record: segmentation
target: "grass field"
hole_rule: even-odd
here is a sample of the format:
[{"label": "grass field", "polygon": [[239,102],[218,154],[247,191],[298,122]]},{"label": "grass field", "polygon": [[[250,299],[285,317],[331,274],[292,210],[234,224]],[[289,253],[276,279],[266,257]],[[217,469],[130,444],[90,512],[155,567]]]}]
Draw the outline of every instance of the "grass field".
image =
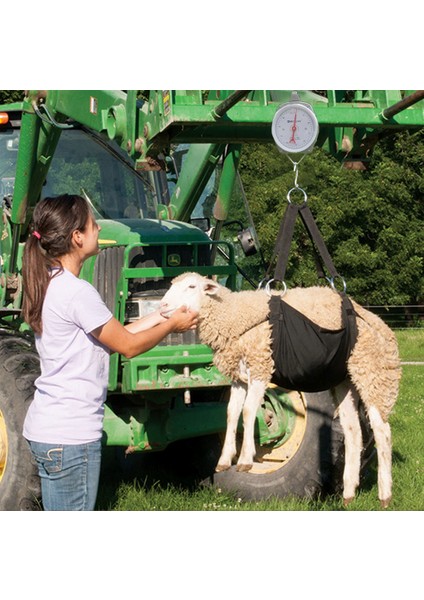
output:
[{"label": "grass field", "polygon": [[[216,489],[193,486],[182,464],[175,464],[168,469],[164,455],[139,457],[140,465],[137,478],[134,471],[126,472],[116,468],[116,464],[106,459],[99,492],[98,510],[119,511],[264,511],[268,510],[283,511],[359,511],[380,510],[377,494],[376,466],[372,465],[367,472],[355,500],[345,509],[339,496],[315,500],[275,499],[259,502],[242,502],[237,497],[223,493]],[[393,499],[388,511],[424,511],[424,365],[404,364],[399,398],[391,417],[393,444]],[[402,362],[424,362],[424,329],[397,332]]]}]

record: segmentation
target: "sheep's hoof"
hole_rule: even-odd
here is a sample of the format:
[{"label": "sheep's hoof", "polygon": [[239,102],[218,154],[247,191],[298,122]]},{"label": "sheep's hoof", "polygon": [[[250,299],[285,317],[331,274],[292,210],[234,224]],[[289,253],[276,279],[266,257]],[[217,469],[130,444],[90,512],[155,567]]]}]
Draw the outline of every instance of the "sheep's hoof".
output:
[{"label": "sheep's hoof", "polygon": [[215,472],[221,472],[230,469],[230,466],[232,465],[222,464],[218,464],[215,468]]},{"label": "sheep's hoof", "polygon": [[354,499],[354,496],[346,498],[343,498],[343,502],[344,506],[348,506]]},{"label": "sheep's hoof", "polygon": [[381,508],[385,508],[384,509],[388,507],[391,501],[391,496],[386,499],[380,499],[380,502]]},{"label": "sheep's hoof", "polygon": [[251,470],[253,466],[253,464],[238,464],[236,468],[236,471],[241,472],[247,472]]}]

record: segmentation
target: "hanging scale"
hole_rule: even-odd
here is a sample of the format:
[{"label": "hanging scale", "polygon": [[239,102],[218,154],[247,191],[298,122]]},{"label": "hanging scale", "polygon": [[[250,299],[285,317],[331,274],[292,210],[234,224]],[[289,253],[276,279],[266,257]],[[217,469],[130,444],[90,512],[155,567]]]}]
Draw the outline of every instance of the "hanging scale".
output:
[{"label": "hanging scale", "polygon": [[[280,106],[275,113],[272,123],[272,134],[277,147],[282,153],[286,154],[293,165],[295,174],[295,186],[287,193],[287,200],[291,203],[291,194],[294,190],[303,192],[305,203],[307,198],[306,193],[298,184],[298,165],[307,153],[311,152],[315,145],[319,131],[319,124],[311,105],[301,101],[297,92],[293,91],[290,101]],[[297,162],[291,158],[290,154],[304,154]]]},{"label": "hanging scale", "polygon": [[274,116],[272,123],[272,134],[275,142],[278,148],[281,152],[291,154],[296,153],[300,154],[312,151],[318,137],[319,127],[318,121],[311,105],[301,102],[297,92],[292,92],[291,100],[278,108]]}]

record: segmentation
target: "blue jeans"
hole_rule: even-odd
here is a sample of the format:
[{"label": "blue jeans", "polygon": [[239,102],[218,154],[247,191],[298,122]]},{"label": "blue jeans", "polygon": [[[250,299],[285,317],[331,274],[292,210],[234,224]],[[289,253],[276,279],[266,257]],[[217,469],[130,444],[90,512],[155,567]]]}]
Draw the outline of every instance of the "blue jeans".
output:
[{"label": "blue jeans", "polygon": [[49,511],[93,511],[95,506],[100,475],[101,455],[101,440],[86,444],[72,445],[49,444],[29,441],[31,451],[37,463],[41,482],[42,499],[44,510]]}]

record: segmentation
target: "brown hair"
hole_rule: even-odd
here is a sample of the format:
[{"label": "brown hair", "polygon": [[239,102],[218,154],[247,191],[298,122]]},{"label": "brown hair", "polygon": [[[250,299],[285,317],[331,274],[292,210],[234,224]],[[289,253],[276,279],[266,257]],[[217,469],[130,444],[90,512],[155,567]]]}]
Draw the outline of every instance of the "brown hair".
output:
[{"label": "brown hair", "polygon": [[35,333],[42,334],[42,308],[48,285],[52,276],[51,271],[52,267],[59,267],[58,275],[63,269],[59,258],[72,251],[72,233],[77,230],[84,232],[91,213],[90,207],[84,198],[77,195],[65,195],[55,197],[45,198],[35,206],[30,234],[24,248],[22,269],[23,277],[23,294],[22,312],[23,318],[31,327]]}]

